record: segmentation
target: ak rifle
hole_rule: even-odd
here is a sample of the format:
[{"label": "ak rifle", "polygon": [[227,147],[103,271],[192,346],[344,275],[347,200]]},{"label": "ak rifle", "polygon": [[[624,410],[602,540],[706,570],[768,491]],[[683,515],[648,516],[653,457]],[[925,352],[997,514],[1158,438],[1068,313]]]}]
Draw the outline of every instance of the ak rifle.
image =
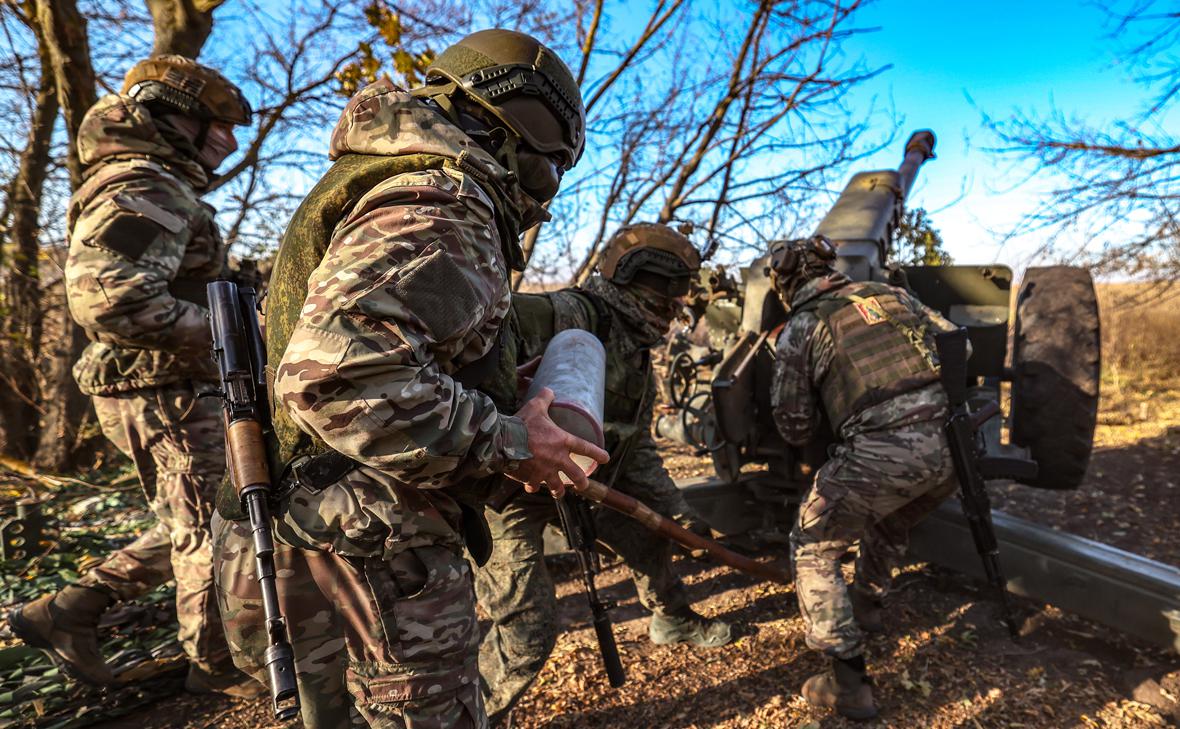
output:
[{"label": "ak rifle", "polygon": [[255,555],[257,579],[262,596],[265,630],[268,640],[264,658],[275,717],[284,721],[294,719],[301,709],[293,653],[278,596],[270,508],[273,481],[269,470],[264,435],[271,427],[265,376],[265,351],[258,322],[254,289],[225,281],[216,281],[207,285],[213,344],[213,356],[218,365],[225,421],[228,466],[234,488],[249,518]]},{"label": "ak rifle", "polygon": [[1004,620],[1013,639],[1019,638],[1019,625],[1006,589],[1006,580],[1001,569],[998,545],[992,520],[990,500],[986,490],[985,479],[1014,478],[1025,482],[1036,476],[1037,463],[1024,459],[987,455],[979,428],[987,420],[999,414],[999,407],[993,400],[977,413],[972,413],[967,403],[967,329],[962,329],[937,335],[936,344],[940,365],[940,378],[950,406],[945,430],[956,476],[959,482],[959,498],[989,585],[1001,602]]},{"label": "ak rifle", "polygon": [[616,643],[609,611],[615,605],[599,596],[596,585],[596,576],[601,570],[600,558],[596,548],[597,534],[593,515],[586,500],[576,495],[568,494],[555,500],[561,526],[569,547],[577,556],[592,614],[592,622],[610,686],[616,689],[625,684],[626,677]]}]

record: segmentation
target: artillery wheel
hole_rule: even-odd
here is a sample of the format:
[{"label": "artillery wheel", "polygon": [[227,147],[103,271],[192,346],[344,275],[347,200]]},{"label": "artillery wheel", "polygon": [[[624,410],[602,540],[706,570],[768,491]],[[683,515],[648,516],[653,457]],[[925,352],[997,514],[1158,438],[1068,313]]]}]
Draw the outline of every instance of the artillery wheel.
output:
[{"label": "artillery wheel", "polygon": [[1012,409],[1012,440],[1027,449],[1040,468],[1037,478],[1027,484],[1042,489],[1072,490],[1081,486],[1091,453],[1099,400],[1100,354],[1100,329],[1097,299],[1091,275],[1087,269],[1064,266],[1027,269],[1017,297],[1013,354]]}]

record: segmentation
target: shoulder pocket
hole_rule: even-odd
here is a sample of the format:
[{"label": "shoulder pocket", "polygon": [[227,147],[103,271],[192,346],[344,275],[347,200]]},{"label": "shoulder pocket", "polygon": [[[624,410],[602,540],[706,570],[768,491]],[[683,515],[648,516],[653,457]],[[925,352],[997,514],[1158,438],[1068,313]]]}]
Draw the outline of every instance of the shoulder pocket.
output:
[{"label": "shoulder pocket", "polygon": [[477,294],[465,274],[441,245],[433,242],[424,254],[405,267],[401,276],[392,286],[395,295],[410,313],[422,321],[435,342],[447,341],[469,329],[478,318],[483,309]]},{"label": "shoulder pocket", "polygon": [[82,240],[85,245],[110,251],[133,261],[138,261],[149,248],[166,234],[176,234],[185,228],[185,221],[178,216],[160,207],[149,200],[119,192],[111,200],[111,210],[101,221],[92,234]]}]

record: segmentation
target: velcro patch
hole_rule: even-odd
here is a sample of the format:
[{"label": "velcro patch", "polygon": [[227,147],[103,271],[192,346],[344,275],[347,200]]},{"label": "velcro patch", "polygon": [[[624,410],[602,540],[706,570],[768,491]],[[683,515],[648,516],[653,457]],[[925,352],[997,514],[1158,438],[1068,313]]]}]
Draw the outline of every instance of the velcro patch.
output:
[{"label": "velcro patch", "polygon": [[424,323],[435,342],[446,341],[459,334],[474,320],[479,307],[479,298],[464,273],[443,248],[433,243],[433,251],[417,259],[408,266],[405,275],[392,286],[396,296],[408,309]]},{"label": "velcro patch", "polygon": [[877,301],[875,297],[871,297],[852,302],[855,308],[865,322],[871,326],[879,324],[888,321],[888,316],[881,304]]},{"label": "velcro patch", "polygon": [[110,218],[90,239],[84,242],[88,245],[108,250],[123,256],[132,261],[137,261],[151,245],[163,235],[165,231],[159,224],[152,220],[132,213],[120,212]]},{"label": "velcro patch", "polygon": [[141,215],[156,223],[171,233],[179,233],[185,226],[185,220],[145,198],[126,194],[121,192],[113,196],[113,202],[121,209]]}]

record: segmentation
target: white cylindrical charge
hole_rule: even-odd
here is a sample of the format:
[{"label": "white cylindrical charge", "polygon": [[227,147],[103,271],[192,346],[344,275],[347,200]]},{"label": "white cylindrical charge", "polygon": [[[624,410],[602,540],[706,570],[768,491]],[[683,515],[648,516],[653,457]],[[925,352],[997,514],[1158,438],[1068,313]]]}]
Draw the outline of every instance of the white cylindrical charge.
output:
[{"label": "white cylindrical charge", "polygon": [[[559,333],[550,340],[525,398],[530,401],[544,387],[551,389],[555,396],[549,410],[550,417],[563,430],[600,447],[604,446],[603,418],[606,359],[605,351],[600,341],[590,332],[579,329],[569,329]],[[588,476],[599,465],[594,460],[583,456],[573,455],[573,460]]]}]

